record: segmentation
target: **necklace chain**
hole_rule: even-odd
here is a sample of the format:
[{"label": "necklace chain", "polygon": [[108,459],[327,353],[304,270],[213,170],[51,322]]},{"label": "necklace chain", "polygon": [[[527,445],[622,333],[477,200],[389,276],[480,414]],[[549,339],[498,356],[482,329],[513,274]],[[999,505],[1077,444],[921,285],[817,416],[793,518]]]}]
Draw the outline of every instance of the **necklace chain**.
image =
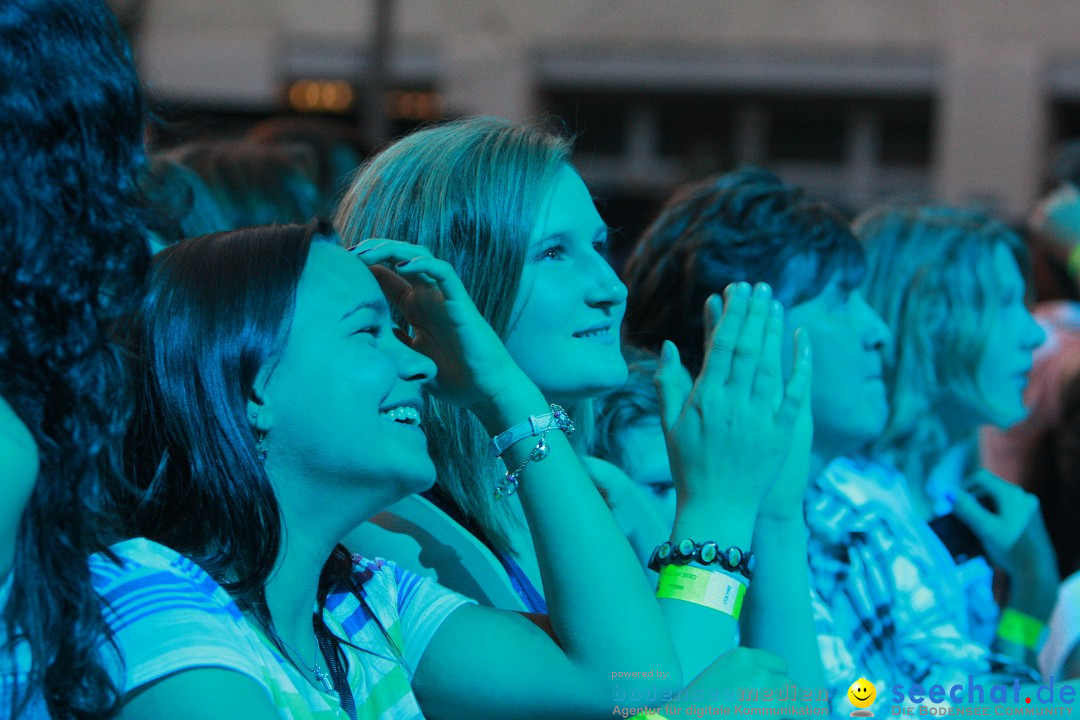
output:
[{"label": "necklace chain", "polygon": [[313,660],[313,667],[307,665],[304,661],[300,653],[290,644],[282,638],[278,637],[281,641],[293,654],[298,659],[305,670],[313,674],[315,679],[321,686],[324,692],[333,694],[334,690],[329,673],[322,669],[318,663],[319,646],[317,641],[316,646],[315,657]]}]

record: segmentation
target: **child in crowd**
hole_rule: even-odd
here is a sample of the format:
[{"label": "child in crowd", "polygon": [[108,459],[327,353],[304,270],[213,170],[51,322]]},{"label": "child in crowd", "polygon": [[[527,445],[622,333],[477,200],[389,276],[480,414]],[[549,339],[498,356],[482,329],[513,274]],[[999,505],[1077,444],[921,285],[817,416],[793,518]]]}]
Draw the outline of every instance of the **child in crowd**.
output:
[{"label": "child in crowd", "polygon": [[659,367],[659,358],[652,353],[625,345],[623,354],[627,361],[628,379],[623,385],[597,398],[595,402],[595,430],[591,454],[617,470],[604,476],[612,478],[604,487],[609,505],[632,542],[636,534],[649,534],[650,540],[673,522],[676,509],[676,494],[661,421],[660,399],[654,380]]}]

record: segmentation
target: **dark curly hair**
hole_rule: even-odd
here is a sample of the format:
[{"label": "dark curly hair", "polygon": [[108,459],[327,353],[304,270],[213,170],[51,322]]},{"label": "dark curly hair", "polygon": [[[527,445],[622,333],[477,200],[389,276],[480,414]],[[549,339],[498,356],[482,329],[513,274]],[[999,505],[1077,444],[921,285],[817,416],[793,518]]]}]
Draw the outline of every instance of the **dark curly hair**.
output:
[{"label": "dark curly hair", "polygon": [[636,245],[624,270],[624,279],[629,291],[624,335],[628,343],[658,352],[663,340],[670,339],[678,346],[685,366],[696,373],[703,361],[704,303],[708,296],[737,281],[770,283],[776,298],[789,307],[816,297],[838,273],[842,290],[858,287],[866,268],[863,252],[844,218],[825,205],[806,198],[802,189],[788,184],[769,171],[752,166],[682,187],[670,200]]},{"label": "dark curly hair", "polygon": [[40,476],[21,518],[13,566],[13,586],[3,615],[12,636],[0,652],[12,654],[16,643],[26,642],[33,656],[28,687],[3,710],[17,717],[29,701],[44,701],[52,718],[97,718],[111,715],[119,697],[97,649],[106,632],[85,559],[115,538],[109,489],[122,480],[121,446],[129,414],[124,366],[117,347],[106,337],[115,320],[134,306],[148,262],[142,206],[135,184],[135,172],[142,160],[143,103],[130,52],[111,12],[98,0],[7,0],[0,5],[0,313],[0,391],[32,433],[40,454]]}]

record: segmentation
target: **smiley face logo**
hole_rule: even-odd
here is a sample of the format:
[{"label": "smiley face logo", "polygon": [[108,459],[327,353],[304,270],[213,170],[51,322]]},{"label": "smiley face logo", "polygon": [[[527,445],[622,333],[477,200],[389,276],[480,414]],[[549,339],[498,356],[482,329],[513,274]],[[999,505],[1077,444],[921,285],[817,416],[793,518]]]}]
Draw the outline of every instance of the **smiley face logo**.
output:
[{"label": "smiley face logo", "polygon": [[[870,706],[876,698],[876,689],[874,685],[864,678],[860,678],[850,686],[847,695],[849,700],[855,707],[864,709]],[[851,713],[852,715],[867,716],[873,716],[873,713],[863,710]]]}]

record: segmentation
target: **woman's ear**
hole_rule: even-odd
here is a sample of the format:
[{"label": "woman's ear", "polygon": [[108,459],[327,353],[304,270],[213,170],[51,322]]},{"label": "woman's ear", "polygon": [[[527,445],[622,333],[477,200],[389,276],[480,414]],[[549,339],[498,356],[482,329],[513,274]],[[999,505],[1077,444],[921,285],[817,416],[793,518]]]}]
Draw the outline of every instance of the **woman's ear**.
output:
[{"label": "woman's ear", "polygon": [[258,373],[254,384],[251,389],[247,403],[247,415],[249,423],[258,435],[265,435],[272,428],[274,420],[272,406],[267,389],[269,377],[269,373],[264,366]]}]

